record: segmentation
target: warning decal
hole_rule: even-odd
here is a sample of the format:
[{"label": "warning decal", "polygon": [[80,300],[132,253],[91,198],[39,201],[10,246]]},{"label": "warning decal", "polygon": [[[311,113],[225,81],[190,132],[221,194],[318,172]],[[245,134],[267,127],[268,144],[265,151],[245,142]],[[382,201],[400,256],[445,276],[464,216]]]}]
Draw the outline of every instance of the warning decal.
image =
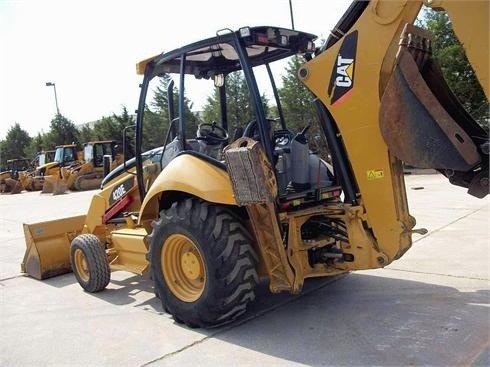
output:
[{"label": "warning decal", "polygon": [[367,173],[367,179],[370,181],[383,178],[384,176],[384,171],[382,170],[368,170]]}]

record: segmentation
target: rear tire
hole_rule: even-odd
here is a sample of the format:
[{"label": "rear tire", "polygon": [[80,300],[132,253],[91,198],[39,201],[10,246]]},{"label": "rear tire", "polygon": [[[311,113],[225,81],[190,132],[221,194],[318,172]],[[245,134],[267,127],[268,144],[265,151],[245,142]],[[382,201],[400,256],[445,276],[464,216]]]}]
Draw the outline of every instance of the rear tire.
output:
[{"label": "rear tire", "polygon": [[232,321],[245,312],[248,303],[255,298],[254,289],[259,279],[255,268],[257,261],[248,233],[238,217],[225,207],[212,204],[195,199],[187,199],[183,201],[174,203],[170,209],[161,211],[159,220],[152,222],[153,231],[149,237],[150,250],[149,255],[152,277],[155,284],[155,291],[160,297],[164,310],[171,314],[176,322],[183,323],[191,327],[209,327],[216,326]]},{"label": "rear tire", "polygon": [[110,270],[106,253],[98,237],[92,234],[83,234],[78,236],[71,242],[70,251],[70,258],[72,269],[81,287],[88,292],[93,293],[98,292],[106,288],[110,280]]}]

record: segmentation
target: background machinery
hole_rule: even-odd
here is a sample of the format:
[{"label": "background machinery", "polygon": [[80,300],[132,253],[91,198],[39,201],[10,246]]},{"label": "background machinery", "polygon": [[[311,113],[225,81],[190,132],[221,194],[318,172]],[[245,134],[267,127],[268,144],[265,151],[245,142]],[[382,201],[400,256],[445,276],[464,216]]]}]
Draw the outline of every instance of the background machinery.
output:
[{"label": "background machinery", "polygon": [[61,176],[61,168],[75,164],[82,160],[82,156],[81,152],[78,152],[75,144],[69,144],[65,145],[60,145],[55,147],[55,152],[53,160],[36,168],[35,174],[32,178],[32,182],[31,186],[36,189],[41,188],[43,193],[51,193],[54,191],[56,184]]},{"label": "background machinery", "polygon": [[[175,320],[193,327],[210,327],[229,322],[245,312],[260,276],[268,279],[270,292],[300,292],[306,278],[331,276],[355,270],[384,267],[402,256],[411,246],[413,233],[423,233],[409,212],[401,161],[415,166],[438,169],[453,183],[468,188],[469,193],[481,198],[488,194],[488,141],[488,134],[462,110],[441,78],[431,54],[431,35],[413,26],[422,1],[354,1],[321,49],[315,49],[313,34],[275,27],[244,27],[235,32],[223,30],[215,36],[142,61],[136,68],[143,77],[136,123],[135,157],[112,171],[102,182],[102,190],[94,195],[87,215],[46,222],[24,225],[27,248],[21,270],[40,280],[72,270],[84,290],[98,293],[109,284],[112,270],[123,270],[138,274],[150,272],[156,295]],[[257,75],[261,69],[272,78],[275,63],[298,54],[306,59],[297,76],[315,95],[321,130],[331,153],[333,169],[309,149],[308,126],[293,132],[284,118],[278,93],[274,93],[277,116],[268,116],[261,99],[263,88]],[[488,97],[488,35],[480,31],[488,26],[489,2],[457,1],[426,1],[426,5],[447,10]],[[143,137],[148,118],[155,118],[146,108],[152,87],[170,75],[169,102],[168,132],[159,148],[147,149]],[[214,83],[220,97],[221,121],[192,121],[185,115],[185,98],[188,79]],[[235,127],[227,123],[226,76],[241,71],[246,81],[254,116]],[[174,106],[174,80],[178,88]],[[268,86],[276,91],[273,81]]]},{"label": "background machinery", "polygon": [[20,193],[24,188],[25,181],[22,179],[26,173],[34,171],[29,160],[25,158],[19,158],[17,159],[13,159],[7,160],[7,170],[0,172],[0,192],[13,194]]},{"label": "background machinery", "polygon": [[[100,187],[103,177],[109,172],[117,166],[123,163],[123,159],[122,152],[117,151],[117,145],[115,141],[92,141],[84,144],[83,151],[83,160],[66,167],[61,168],[61,175],[60,184],[70,190],[74,190],[78,191],[95,189]],[[107,161],[105,168],[104,166],[104,156]]]},{"label": "background machinery", "polygon": [[47,163],[53,162],[55,157],[55,150],[48,150],[46,151],[42,151],[37,153],[36,156],[31,163],[36,168],[44,165]]},{"label": "background machinery", "polygon": [[31,169],[25,171],[19,172],[19,180],[22,185],[23,189],[30,191],[37,191],[42,190],[43,184],[44,182],[41,180],[33,180],[36,175],[36,171],[39,167],[44,166],[48,163],[53,162],[55,155],[55,150],[49,150],[45,151],[38,152],[34,158],[31,162]]}]

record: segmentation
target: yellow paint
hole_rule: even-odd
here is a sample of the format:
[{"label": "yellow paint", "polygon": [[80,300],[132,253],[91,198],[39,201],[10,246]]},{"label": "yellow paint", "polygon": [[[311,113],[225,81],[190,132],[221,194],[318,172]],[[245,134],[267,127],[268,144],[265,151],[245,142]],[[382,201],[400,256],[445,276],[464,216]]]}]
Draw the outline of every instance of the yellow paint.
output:
[{"label": "yellow paint", "polygon": [[[360,201],[364,208],[368,224],[372,229],[379,248],[392,260],[400,250],[400,244],[406,242],[407,233],[406,229],[413,226],[405,209],[407,200],[403,180],[403,170],[398,168],[402,164],[391,156],[380,132],[378,116],[381,95],[392,71],[400,35],[406,22],[412,23],[419,11],[422,2],[408,1],[379,1],[370,4],[348,33],[358,31],[357,50],[355,60],[355,70],[352,88],[349,95],[340,103],[330,106],[330,99],[327,93],[333,67],[336,65],[342,39],[321,54],[304,65],[308,71],[308,76],[303,82],[326,106],[336,122],[348,153],[348,157],[357,180],[361,196]],[[374,180],[378,183],[372,186]]]}]

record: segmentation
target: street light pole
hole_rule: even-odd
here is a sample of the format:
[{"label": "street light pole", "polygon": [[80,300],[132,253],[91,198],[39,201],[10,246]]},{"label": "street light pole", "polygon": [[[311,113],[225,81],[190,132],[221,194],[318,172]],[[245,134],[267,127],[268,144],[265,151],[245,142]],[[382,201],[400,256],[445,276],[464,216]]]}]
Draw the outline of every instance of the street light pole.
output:
[{"label": "street light pole", "polygon": [[294,24],[293,11],[292,4],[292,0],[289,0],[290,16],[291,20],[291,24],[293,31],[295,28]]},{"label": "street light pole", "polygon": [[58,105],[56,89],[56,86],[54,82],[46,82],[46,86],[53,86],[54,90],[55,99],[57,114],[58,116],[60,113]]}]

